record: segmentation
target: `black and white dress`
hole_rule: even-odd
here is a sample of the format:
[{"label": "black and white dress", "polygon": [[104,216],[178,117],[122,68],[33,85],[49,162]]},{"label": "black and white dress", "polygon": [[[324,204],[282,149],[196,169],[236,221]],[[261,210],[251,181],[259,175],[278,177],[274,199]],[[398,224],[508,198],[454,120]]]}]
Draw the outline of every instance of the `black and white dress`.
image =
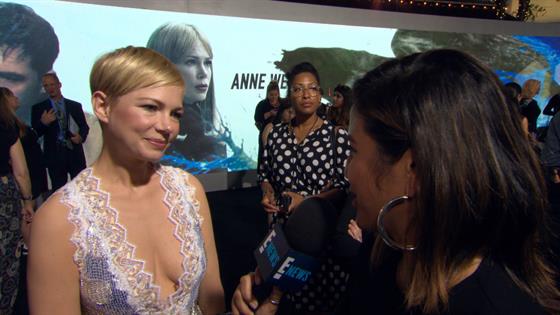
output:
[{"label": "black and white dress", "polygon": [[[342,128],[334,129],[335,125],[325,120],[320,127],[309,134],[299,145],[289,124],[284,123],[275,125],[270,132],[264,149],[263,156],[259,170],[259,182],[269,182],[277,195],[287,191],[296,192],[304,196],[315,195],[325,190],[335,188],[346,189],[349,185],[344,175],[346,160],[350,153],[348,134],[346,130]],[[332,136],[336,137],[333,142]]]},{"label": "black and white dress", "polygon": [[[348,132],[342,128],[336,128],[331,122],[325,121],[320,127],[309,134],[299,145],[289,124],[279,124],[274,126],[268,137],[259,169],[259,182],[269,182],[274,189],[277,199],[284,192],[289,191],[298,193],[304,196],[310,196],[335,188],[344,190],[350,185],[344,175],[344,170],[350,151]],[[291,314],[297,314],[301,312],[333,312],[346,290],[346,285],[348,278],[348,273],[332,259],[329,248],[326,252],[324,261],[318,271],[314,273],[308,284],[298,292],[285,295],[290,304],[286,311]]]}]

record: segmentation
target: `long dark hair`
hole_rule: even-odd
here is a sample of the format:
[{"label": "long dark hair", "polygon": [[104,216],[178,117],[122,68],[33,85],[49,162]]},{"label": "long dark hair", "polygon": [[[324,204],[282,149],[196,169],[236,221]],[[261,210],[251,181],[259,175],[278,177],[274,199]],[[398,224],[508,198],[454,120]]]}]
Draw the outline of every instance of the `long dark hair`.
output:
[{"label": "long dark hair", "polygon": [[349,122],[350,112],[352,105],[352,90],[349,86],[339,84],[334,88],[334,92],[337,92],[341,94],[343,98],[343,106],[339,108],[330,107],[328,112],[327,119],[333,122],[337,126],[341,126],[347,129]]},{"label": "long dark hair", "polygon": [[[448,305],[448,281],[457,271],[478,256],[482,256],[502,266],[516,284],[547,309],[557,311],[559,293],[554,284],[553,272],[543,257],[547,235],[546,190],[538,159],[528,143],[516,140],[523,136],[521,127],[515,113],[510,110],[500,82],[491,70],[472,57],[459,51],[443,49],[411,55],[386,62],[369,72],[354,84],[355,105],[357,112],[364,119],[366,132],[377,141],[384,163],[393,164],[409,149],[414,159],[418,190],[413,201],[414,214],[409,229],[415,235],[416,247],[413,257],[411,282],[405,293],[407,307],[421,307],[425,313],[437,313]],[[373,254],[374,260],[382,260],[384,246],[378,239]]]},{"label": "long dark hair", "polygon": [[23,137],[26,129],[24,124],[18,119],[13,110],[9,106],[8,102],[9,102],[8,98],[14,96],[13,92],[9,89],[5,87],[0,87],[0,125],[6,129],[13,128],[17,127],[20,137]]}]

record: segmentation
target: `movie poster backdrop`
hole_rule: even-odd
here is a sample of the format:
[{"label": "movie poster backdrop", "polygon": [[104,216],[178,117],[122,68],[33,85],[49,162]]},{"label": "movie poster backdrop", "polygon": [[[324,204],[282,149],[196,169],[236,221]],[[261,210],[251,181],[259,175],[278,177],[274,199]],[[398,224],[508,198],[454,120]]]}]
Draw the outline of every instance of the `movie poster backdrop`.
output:
[{"label": "movie poster backdrop", "polygon": [[[330,105],[332,90],[338,83],[350,85],[365,72],[390,58],[435,48],[455,48],[471,53],[490,66],[504,82],[515,81],[522,85],[526,79],[541,80],[542,86],[536,99],[542,110],[551,96],[560,92],[560,37],[546,37],[435,32],[255,19],[160,11],[45,0],[41,1],[14,1],[28,6],[52,25],[59,39],[60,51],[52,69],[61,77],[63,96],[82,103],[92,129],[85,145],[88,164],[92,163],[102,147],[100,130],[91,109],[89,83],[89,73],[94,60],[104,53],[128,45],[145,46],[155,30],[165,24],[190,25],[206,38],[213,54],[211,79],[212,83],[206,96],[207,102],[196,102],[188,113],[194,115],[201,124],[201,133],[183,131],[162,161],[183,168],[195,174],[214,172],[252,170],[257,167],[258,131],[254,124],[253,116],[256,104],[266,96],[266,86],[272,79],[280,82],[281,96],[286,96],[286,78],[284,74],[294,64],[307,60],[317,67],[322,79],[323,102]],[[201,145],[188,146],[189,140],[208,139],[210,150]],[[539,126],[547,126],[549,117],[541,115],[538,122]]]}]

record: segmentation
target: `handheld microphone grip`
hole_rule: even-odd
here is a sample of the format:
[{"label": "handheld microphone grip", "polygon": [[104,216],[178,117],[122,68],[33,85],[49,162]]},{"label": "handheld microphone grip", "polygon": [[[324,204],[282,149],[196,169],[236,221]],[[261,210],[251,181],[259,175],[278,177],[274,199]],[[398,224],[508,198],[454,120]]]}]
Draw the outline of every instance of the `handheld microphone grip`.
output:
[{"label": "handheld microphone grip", "polygon": [[296,208],[283,227],[277,223],[254,252],[260,274],[265,284],[274,285],[284,292],[294,292],[300,290],[310,278],[312,274],[320,265],[320,257],[336,224],[336,211],[329,201],[316,197],[306,199]]}]

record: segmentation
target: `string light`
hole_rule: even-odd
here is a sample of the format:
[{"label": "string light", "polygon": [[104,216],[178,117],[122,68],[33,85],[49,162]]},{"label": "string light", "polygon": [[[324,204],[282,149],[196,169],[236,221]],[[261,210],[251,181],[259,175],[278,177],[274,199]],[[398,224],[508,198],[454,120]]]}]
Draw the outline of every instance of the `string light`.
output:
[{"label": "string light", "polygon": [[[487,11],[492,10],[492,11],[498,19],[503,19],[507,16],[506,12],[507,8],[505,4],[507,0],[484,0],[470,1],[462,3],[458,0],[386,0],[382,0],[378,1],[387,5],[395,3],[400,3],[403,7],[410,6],[411,8],[416,7],[423,7],[426,9],[433,8],[433,9],[445,7],[451,10],[460,10],[459,8],[470,11],[473,10]],[[518,0],[521,1],[529,1],[527,0]],[[525,13],[524,11],[519,17]]]}]

